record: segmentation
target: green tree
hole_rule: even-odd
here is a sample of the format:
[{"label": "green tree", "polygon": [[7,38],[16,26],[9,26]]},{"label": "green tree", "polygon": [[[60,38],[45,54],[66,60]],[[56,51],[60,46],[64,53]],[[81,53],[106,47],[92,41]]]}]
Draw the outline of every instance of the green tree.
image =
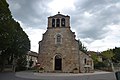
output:
[{"label": "green tree", "polygon": [[113,50],[111,48],[110,50],[104,51],[102,53],[103,58],[107,59],[112,60],[112,59],[114,55]]},{"label": "green tree", "polygon": [[11,13],[8,8],[9,5],[7,4],[5,0],[0,0],[0,65],[1,63],[0,67],[2,71],[5,61],[9,56],[6,52],[6,51],[8,48],[8,46],[9,48],[12,42],[11,41],[11,36],[10,31],[11,33],[13,28],[10,28],[9,26],[11,23],[12,18]]},{"label": "green tree", "polygon": [[0,64],[1,71],[3,69],[6,62],[6,61],[11,63],[12,65],[14,61],[14,63],[15,63],[18,68],[20,63],[18,62],[20,61],[21,63],[22,65],[25,61],[22,62],[22,60],[21,62],[20,59],[26,60],[25,57],[28,50],[30,50],[30,41],[27,35],[23,30],[18,22],[17,22],[13,19],[10,11],[8,7],[9,7],[9,6],[6,1],[7,0],[0,0],[0,62],[1,66]]},{"label": "green tree", "polygon": [[8,8],[8,5],[5,0],[0,0],[0,45],[1,43],[0,47],[0,51],[6,50],[7,46],[8,48],[11,43],[11,42],[10,38],[12,36],[8,33],[12,32],[12,28],[8,26],[12,23],[11,22],[12,18],[11,13]]},{"label": "green tree", "polygon": [[92,52],[94,53],[91,53],[91,58],[93,59],[94,63],[97,63],[98,61],[98,56],[96,52]]},{"label": "green tree", "polygon": [[113,61],[116,63],[119,63],[120,61],[120,48],[116,47],[113,49],[114,57]]},{"label": "green tree", "polygon": [[[112,49],[104,51],[102,53],[103,58],[107,59],[105,60],[108,61],[109,65],[108,63],[108,67],[111,67],[111,70],[114,71],[113,62],[112,61],[114,54]],[[104,64],[105,64],[105,63],[104,62]]]},{"label": "green tree", "polygon": [[78,41],[79,46],[79,50],[85,53],[87,53],[87,49],[82,43],[79,39]]}]

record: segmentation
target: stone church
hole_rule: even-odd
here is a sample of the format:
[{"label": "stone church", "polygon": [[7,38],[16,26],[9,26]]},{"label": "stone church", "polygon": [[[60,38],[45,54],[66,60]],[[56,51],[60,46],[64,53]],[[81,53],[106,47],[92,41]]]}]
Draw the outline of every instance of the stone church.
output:
[{"label": "stone church", "polygon": [[79,41],[75,39],[75,32],[73,32],[71,31],[70,22],[70,16],[66,15],[63,15],[59,13],[53,16],[48,17],[48,26],[46,31],[43,35],[43,37],[41,41],[39,41],[39,47],[38,62],[40,65],[40,67],[44,69],[44,72],[61,72],[68,73],[75,72],[80,73],[89,72],[93,72],[93,61],[90,56],[84,53],[79,50],[79,46],[78,45]]}]

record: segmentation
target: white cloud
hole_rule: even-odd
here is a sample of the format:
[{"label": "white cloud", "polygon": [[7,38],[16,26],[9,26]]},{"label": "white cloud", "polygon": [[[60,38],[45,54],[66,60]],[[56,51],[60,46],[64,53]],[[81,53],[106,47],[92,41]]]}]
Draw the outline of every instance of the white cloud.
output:
[{"label": "white cloud", "polygon": [[20,24],[23,29],[27,34],[29,37],[31,45],[31,51],[39,52],[38,51],[38,46],[39,48],[38,42],[42,40],[42,36],[44,36],[42,34],[46,31],[43,29],[38,29],[28,26],[30,27],[28,27],[20,21],[17,20]]},{"label": "white cloud", "polygon": [[91,50],[96,51],[100,51],[107,50],[109,48],[120,47],[120,34],[119,36],[120,32],[120,27],[119,29],[120,25],[109,25],[109,26],[105,28],[107,28],[110,30],[106,33],[106,37],[104,37],[104,38],[99,40],[95,40],[91,43],[90,44],[86,43],[88,48]]},{"label": "white cloud", "polygon": [[46,31],[42,29],[41,29],[27,28],[25,29],[24,29],[27,34],[28,34],[31,41],[31,50],[37,52],[38,52],[38,47],[39,47],[38,43],[41,39],[42,41],[42,34]]},{"label": "white cloud", "polygon": [[26,32],[28,35],[30,39],[32,44],[31,45],[33,51],[38,51],[38,41],[41,40],[42,36],[42,33],[46,30],[42,30],[47,28],[47,17],[54,15],[59,11],[61,12],[61,14],[69,15],[71,19],[71,24],[70,22],[73,32],[74,30],[77,35],[77,39],[80,39],[89,50],[93,50],[95,51],[99,50],[100,51],[105,50],[109,48],[112,48],[116,46],[120,46],[120,35],[119,37],[120,31],[120,1],[118,0],[29,0],[31,1],[23,0],[8,0],[9,4],[10,4],[10,8],[12,12],[14,18],[20,21],[23,28]]},{"label": "white cloud", "polygon": [[90,12],[85,11],[84,14],[84,16],[88,18],[93,16],[91,15],[93,14],[88,13]]},{"label": "white cloud", "polygon": [[65,11],[63,10],[70,10],[68,9],[74,10],[75,8],[74,4],[75,0],[54,0],[48,4],[49,10],[48,8],[49,12],[53,13],[51,14],[56,14],[58,11],[63,12]]},{"label": "white cloud", "polygon": [[[13,11],[18,10],[22,7],[21,6],[19,3],[14,3],[16,2],[12,3],[11,2],[10,8],[14,9],[13,10]],[[8,1],[9,1],[10,0],[8,0]]]}]

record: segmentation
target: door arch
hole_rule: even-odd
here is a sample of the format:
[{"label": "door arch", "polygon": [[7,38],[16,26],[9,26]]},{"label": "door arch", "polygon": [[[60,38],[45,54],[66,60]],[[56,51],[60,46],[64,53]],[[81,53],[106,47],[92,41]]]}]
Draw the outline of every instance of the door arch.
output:
[{"label": "door arch", "polygon": [[62,70],[62,57],[60,55],[56,55],[54,59],[55,59],[54,63],[55,62],[54,66],[55,70]]}]

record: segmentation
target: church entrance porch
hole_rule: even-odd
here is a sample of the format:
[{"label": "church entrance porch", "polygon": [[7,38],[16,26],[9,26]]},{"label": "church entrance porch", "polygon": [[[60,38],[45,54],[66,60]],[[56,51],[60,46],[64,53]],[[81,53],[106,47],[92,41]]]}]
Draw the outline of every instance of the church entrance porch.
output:
[{"label": "church entrance porch", "polygon": [[55,58],[55,65],[54,66],[56,72],[56,70],[61,71],[62,69],[62,59],[60,55],[56,55]]}]

